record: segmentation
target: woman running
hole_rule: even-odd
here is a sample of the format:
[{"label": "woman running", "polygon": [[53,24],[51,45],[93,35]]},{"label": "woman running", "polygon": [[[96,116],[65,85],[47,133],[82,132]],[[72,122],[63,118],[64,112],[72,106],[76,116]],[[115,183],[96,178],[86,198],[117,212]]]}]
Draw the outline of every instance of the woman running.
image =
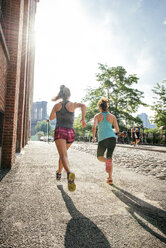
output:
[{"label": "woman running", "polygon": [[52,120],[56,118],[56,127],[54,133],[54,138],[59,155],[59,168],[57,172],[56,173],[56,179],[59,180],[61,179],[61,173],[63,168],[63,166],[67,173],[68,185],[68,189],[73,192],[76,188],[76,186],[74,181],[75,177],[74,173],[70,171],[68,157],[67,151],[75,139],[75,133],[73,128],[74,118],[74,112],[76,108],[81,108],[82,113],[82,117],[81,121],[82,123],[82,127],[86,127],[85,119],[86,107],[85,105],[81,103],[71,102],[69,100],[71,94],[69,89],[63,85],[60,88],[59,94],[54,98],[51,100],[56,101],[60,99],[61,99],[61,101],[55,104],[51,112],[50,117],[49,119]]},{"label": "woman running", "polygon": [[[94,122],[92,131],[93,133],[93,139],[94,143],[96,140],[95,136],[96,132],[96,128],[98,125],[98,141],[97,156],[98,160],[105,163],[106,167],[106,171],[108,174],[107,183],[109,184],[113,184],[112,175],[113,168],[112,161],[112,157],[116,144],[116,135],[113,130],[112,127],[113,125],[117,133],[119,132],[119,128],[116,117],[109,112],[108,110],[109,104],[109,100],[106,98],[101,98],[98,103],[98,108],[99,106],[100,113],[96,114],[94,118]],[[105,150],[106,152],[106,159],[104,156]]]}]

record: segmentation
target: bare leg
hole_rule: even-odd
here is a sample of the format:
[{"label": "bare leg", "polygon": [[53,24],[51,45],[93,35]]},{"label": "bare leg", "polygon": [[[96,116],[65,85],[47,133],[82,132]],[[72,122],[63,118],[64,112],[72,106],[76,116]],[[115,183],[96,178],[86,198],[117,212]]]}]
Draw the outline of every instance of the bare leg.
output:
[{"label": "bare leg", "polygon": [[[58,173],[61,174],[63,168],[63,164],[60,158],[59,159],[59,164]],[[72,143],[67,143],[66,146],[67,151],[70,147]]]},{"label": "bare leg", "polygon": [[102,162],[106,162],[107,159],[105,157],[101,156],[97,157],[98,160]]},{"label": "bare leg", "polygon": [[59,157],[59,162],[58,173],[61,174],[63,167],[63,165],[61,159]]},{"label": "bare leg", "polygon": [[70,171],[69,166],[68,156],[67,153],[66,140],[62,139],[57,139],[55,142],[56,144],[60,159],[63,165],[63,166],[67,173],[71,172]]},{"label": "bare leg", "polygon": [[[100,157],[97,157],[99,161],[107,163],[105,162],[111,158],[106,158],[102,156],[98,156]],[[110,170],[108,173],[108,177],[112,180],[112,179],[113,165],[113,163]]]},{"label": "bare leg", "polygon": [[108,174],[109,179],[112,180],[112,176],[113,168],[113,163],[111,167],[111,168]]},{"label": "bare leg", "polygon": [[74,181],[75,177],[75,174],[72,172],[70,172],[68,157],[67,152],[67,147],[69,148],[66,143],[66,140],[62,139],[59,139],[55,141],[58,151],[61,163],[66,171],[68,175],[67,174],[68,186],[69,191],[73,192],[74,190],[75,192],[76,186]]}]

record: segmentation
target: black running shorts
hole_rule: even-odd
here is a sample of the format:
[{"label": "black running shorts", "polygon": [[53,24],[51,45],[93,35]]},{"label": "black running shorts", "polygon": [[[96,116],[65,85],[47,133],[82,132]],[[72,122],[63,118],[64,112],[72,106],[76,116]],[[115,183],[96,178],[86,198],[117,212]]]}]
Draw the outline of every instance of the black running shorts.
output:
[{"label": "black running shorts", "polygon": [[116,139],[115,137],[112,137],[105,139],[99,142],[98,144],[97,153],[97,157],[104,156],[105,150],[106,152],[106,157],[108,158],[112,158],[112,155],[116,145]]}]

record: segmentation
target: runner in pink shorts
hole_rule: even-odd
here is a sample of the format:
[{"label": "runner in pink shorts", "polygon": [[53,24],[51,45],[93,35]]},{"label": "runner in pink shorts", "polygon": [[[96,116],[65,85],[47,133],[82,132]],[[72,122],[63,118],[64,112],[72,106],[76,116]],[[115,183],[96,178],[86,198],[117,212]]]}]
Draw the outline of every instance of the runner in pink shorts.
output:
[{"label": "runner in pink shorts", "polygon": [[54,106],[51,112],[50,117],[49,119],[52,120],[56,118],[56,126],[54,134],[54,138],[59,155],[59,167],[56,173],[56,179],[59,180],[61,179],[61,173],[63,168],[63,166],[67,173],[68,185],[68,189],[73,192],[76,188],[76,186],[74,181],[75,177],[74,173],[70,171],[67,151],[75,139],[75,134],[73,126],[74,120],[74,113],[76,108],[81,108],[82,114],[82,120],[81,118],[82,127],[86,127],[85,119],[86,107],[84,104],[80,103],[74,103],[69,101],[70,95],[70,90],[66,87],[63,84],[60,88],[60,91],[58,95],[54,98],[51,100],[56,101],[62,98],[62,101],[61,101],[54,105]]}]

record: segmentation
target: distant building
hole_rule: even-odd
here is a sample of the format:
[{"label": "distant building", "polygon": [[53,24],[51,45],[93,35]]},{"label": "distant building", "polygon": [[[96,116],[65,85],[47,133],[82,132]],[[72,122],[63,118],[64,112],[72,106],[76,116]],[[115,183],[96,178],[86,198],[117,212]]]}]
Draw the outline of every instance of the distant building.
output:
[{"label": "distant building", "polygon": [[142,113],[137,116],[142,120],[144,128],[145,127],[151,129],[156,127],[156,125],[155,124],[151,124],[149,120],[148,115],[146,113]]},{"label": "distant building", "polygon": [[46,101],[43,101],[39,102],[34,102],[33,105],[31,113],[31,136],[36,134],[35,126],[36,126],[38,121],[40,121],[48,119],[47,108],[47,103]]}]

